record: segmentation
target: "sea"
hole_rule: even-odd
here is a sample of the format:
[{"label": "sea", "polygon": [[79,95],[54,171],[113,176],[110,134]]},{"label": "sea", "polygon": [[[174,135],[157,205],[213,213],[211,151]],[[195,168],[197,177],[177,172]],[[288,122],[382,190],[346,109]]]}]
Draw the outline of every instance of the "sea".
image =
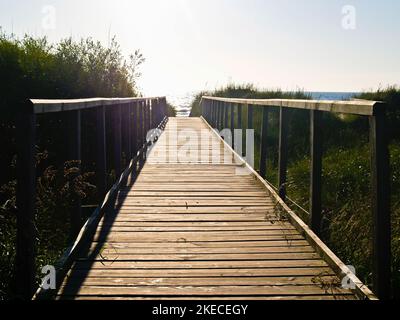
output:
[{"label": "sea", "polygon": [[[179,117],[188,117],[191,111],[190,106],[195,97],[198,92],[188,92],[190,93],[179,94],[175,95],[167,96],[167,100],[176,108],[178,118]],[[356,92],[304,92],[311,95],[314,100],[332,100],[336,101],[341,100],[348,100],[360,93]]]}]

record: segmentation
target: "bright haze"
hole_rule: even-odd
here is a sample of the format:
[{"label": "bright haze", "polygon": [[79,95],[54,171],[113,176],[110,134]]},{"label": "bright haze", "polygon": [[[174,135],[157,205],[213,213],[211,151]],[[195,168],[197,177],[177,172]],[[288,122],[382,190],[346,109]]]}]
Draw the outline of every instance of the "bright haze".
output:
[{"label": "bright haze", "polygon": [[[5,32],[21,36],[26,33],[37,36],[47,36],[51,42],[70,36],[77,40],[83,37],[92,37],[107,45],[114,34],[126,56],[139,48],[146,58],[139,83],[144,95],[169,95],[212,88],[232,82],[239,83],[253,83],[260,87],[288,90],[303,89],[307,91],[361,91],[399,83],[400,75],[400,0],[367,1],[358,0],[193,0],[34,0],[26,1],[0,0],[0,25]],[[49,22],[49,14],[53,15],[53,24]]]}]

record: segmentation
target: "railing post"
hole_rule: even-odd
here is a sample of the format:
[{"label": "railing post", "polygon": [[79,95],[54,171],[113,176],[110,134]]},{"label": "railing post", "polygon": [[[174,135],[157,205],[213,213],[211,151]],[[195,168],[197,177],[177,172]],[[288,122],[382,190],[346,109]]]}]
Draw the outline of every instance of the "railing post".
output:
[{"label": "railing post", "polygon": [[[144,143],[144,133],[145,129],[144,118],[144,114],[145,106],[144,108],[144,103],[143,101],[139,103],[139,139],[140,143],[139,146],[139,150],[142,150]],[[145,158],[144,152],[143,151],[140,157],[140,164],[141,166]]]},{"label": "railing post", "polygon": [[249,133],[248,129],[249,130],[253,129],[253,106],[251,105],[247,105],[247,126],[246,130],[245,139],[245,150],[246,162],[248,162],[250,158],[250,155],[248,154],[250,150],[249,147],[249,143],[251,143]]},{"label": "railing post", "polygon": [[269,114],[267,107],[262,107],[262,118],[261,131],[260,152],[260,165],[259,163],[260,173],[261,177],[265,179],[266,177],[266,172],[267,152],[267,142],[268,122],[268,112]]},{"label": "railing post", "polygon": [[287,147],[288,125],[288,120],[289,112],[285,107],[280,107],[280,117],[279,140],[279,149],[278,172],[278,183],[279,195],[282,199],[282,200],[286,201],[286,189],[287,167],[287,157],[288,151]]},{"label": "railing post", "polygon": [[107,171],[106,162],[107,164],[106,155],[106,135],[105,131],[106,127],[105,122],[105,106],[99,106],[96,111],[96,118],[97,126],[96,124],[97,148],[97,158],[96,162],[97,168],[97,186],[98,190],[99,200],[102,201],[107,189]]},{"label": "railing post", "polygon": [[[144,122],[145,122],[144,139],[144,143],[147,144],[147,133],[149,129],[149,114],[150,108],[149,110],[150,104],[148,100],[146,100],[145,105]],[[147,151],[147,148],[146,149]]]},{"label": "railing post", "polygon": [[17,131],[17,198],[16,202],[17,206],[17,228],[16,251],[16,285],[17,295],[21,298],[28,300],[33,296],[35,285],[35,244],[36,240],[34,223],[35,215],[36,189],[36,158],[35,154],[36,128],[36,116],[31,112],[24,110],[18,114]]},{"label": "railing post", "polygon": [[123,110],[122,115],[123,113],[123,119],[122,119],[124,124],[123,127],[124,133],[123,131],[124,151],[126,160],[126,164],[124,165],[128,166],[132,157],[131,144],[131,126],[129,104],[125,104],[122,106]]},{"label": "railing post", "polygon": [[217,105],[216,101],[213,100],[212,103],[212,124],[214,128],[217,128]]},{"label": "railing post", "polygon": [[224,115],[224,106],[222,101],[220,101],[219,104],[219,128],[217,129],[221,130],[223,129]]},{"label": "railing post", "polygon": [[[237,115],[238,126],[238,130],[243,130],[242,112],[242,106],[243,105],[239,104],[237,106],[238,117]],[[240,137],[241,139],[242,140],[237,142],[238,146],[241,149],[236,151],[240,152],[239,153],[239,156],[243,157],[243,132],[241,132]]]},{"label": "railing post", "polygon": [[381,299],[389,299],[391,296],[391,228],[390,205],[390,185],[388,139],[386,131],[385,116],[385,106],[382,104],[381,109],[377,109],[375,115],[369,117],[370,127],[371,161],[372,176],[371,174],[372,190],[373,237],[373,288],[376,295]]},{"label": "railing post", "polygon": [[158,99],[152,101],[151,112],[151,128],[155,128],[156,126],[156,112],[158,103]]},{"label": "railing post", "polygon": [[235,107],[233,103],[231,103],[230,105],[229,103],[230,109],[230,126],[232,138],[232,147],[234,150],[235,142],[235,111],[234,109]]},{"label": "railing post", "polygon": [[[68,124],[69,128],[68,132],[69,160],[74,161],[78,161],[77,166],[79,171],[73,178],[79,175],[81,170],[81,110],[71,111],[67,113],[68,119]],[[73,206],[72,204],[70,219],[71,225],[70,236],[73,240],[79,232],[81,227],[82,218],[81,209],[81,200],[78,195],[74,194],[73,197]],[[72,186],[70,184],[70,192],[74,193]]]},{"label": "railing post", "polygon": [[229,103],[227,102],[225,103],[224,104],[224,124],[222,129],[227,129],[229,126],[228,122],[229,116]]},{"label": "railing post", "polygon": [[310,110],[310,151],[311,155],[310,186],[310,227],[317,235],[321,235],[322,209],[321,197],[322,183],[322,133],[322,112],[317,110]]},{"label": "railing post", "polygon": [[221,115],[221,105],[220,101],[216,101],[217,114],[217,118],[216,129],[218,130],[220,129]]},{"label": "railing post", "polygon": [[248,105],[247,108],[247,129],[253,129],[253,107],[252,105]]},{"label": "railing post", "polygon": [[128,147],[129,159],[130,161],[133,157],[133,145],[132,141],[133,135],[133,131],[132,112],[132,103],[128,103],[130,104],[126,106],[127,112],[126,112],[128,120],[127,119],[128,123]]},{"label": "railing post", "polygon": [[218,101],[214,101],[215,117],[215,128],[218,129],[219,123],[218,125],[219,119],[219,103]]},{"label": "railing post", "polygon": [[210,111],[211,111],[210,105],[210,101],[208,100],[205,101],[206,105],[206,114],[207,120],[211,125],[211,115]]},{"label": "railing post", "polygon": [[[132,131],[132,149],[133,157],[137,157],[138,147],[138,132],[139,124],[138,126],[137,108],[137,104],[135,101],[131,106],[131,111]],[[135,163],[134,169],[132,173],[133,174],[135,174],[137,169],[137,163]]]},{"label": "railing post", "polygon": [[112,106],[113,118],[113,124],[112,131],[113,129],[114,147],[114,163],[116,178],[117,180],[120,176],[122,171],[121,166],[121,153],[122,149],[121,136],[121,105],[114,105]]},{"label": "railing post", "polygon": [[148,129],[147,131],[151,130],[153,126],[152,127],[153,119],[152,114],[153,112],[154,100],[149,100],[148,105]]}]

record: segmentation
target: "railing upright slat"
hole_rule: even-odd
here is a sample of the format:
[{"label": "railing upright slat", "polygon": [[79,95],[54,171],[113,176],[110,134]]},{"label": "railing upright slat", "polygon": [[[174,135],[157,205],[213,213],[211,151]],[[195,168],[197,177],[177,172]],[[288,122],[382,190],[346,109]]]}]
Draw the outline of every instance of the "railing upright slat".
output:
[{"label": "railing upright slat", "polygon": [[288,130],[288,119],[289,113],[288,115],[289,110],[283,107],[280,107],[280,113],[279,140],[279,145],[278,176],[278,183],[279,195],[285,202],[286,198],[286,186],[287,172],[288,148],[287,144]]},{"label": "railing upright slat", "polygon": [[223,129],[227,129],[229,126],[229,103],[224,103],[224,122]]},{"label": "railing upright slat", "polygon": [[310,177],[310,227],[317,235],[321,235],[322,209],[321,197],[322,183],[322,142],[323,138],[322,136],[323,132],[322,127],[322,112],[317,110],[310,110],[310,154],[311,158]]},{"label": "railing upright slat", "polygon": [[268,115],[269,113],[267,108],[262,108],[262,121],[261,126],[260,157],[260,161],[259,168],[261,177],[265,179],[266,177],[266,172],[267,152],[267,143],[268,123]]},{"label": "railing upright slat", "polygon": [[106,142],[106,133],[105,110],[105,106],[99,106],[96,111],[96,130],[97,148],[96,152],[97,154],[96,158],[97,176],[97,186],[99,199],[100,203],[102,201],[107,189],[107,160],[106,153],[107,149]]},{"label": "railing upright slat", "polygon": [[242,157],[243,155],[243,135],[241,131],[243,128],[242,109],[242,104],[239,103],[237,106],[237,128],[240,133],[238,137],[238,140],[240,137],[241,141],[237,141],[236,144],[239,149],[238,151],[240,156]]},{"label": "railing upright slat", "polygon": [[372,176],[371,174],[372,190],[372,204],[373,226],[373,287],[374,291],[380,299],[389,299],[391,295],[391,226],[390,203],[390,185],[388,141],[385,123],[385,111],[382,107],[374,116],[369,117],[370,125],[371,161]]},{"label": "railing upright slat", "polygon": [[122,150],[121,133],[121,105],[114,105],[116,106],[112,106],[113,124],[112,128],[113,134],[113,138],[114,162],[114,166],[116,178],[118,179],[122,171],[121,166],[121,154]]},{"label": "railing upright slat", "polygon": [[[68,159],[72,161],[77,161],[76,166],[79,170],[72,178],[76,178],[80,174],[82,157],[81,154],[81,110],[71,111],[67,112],[68,120],[68,127],[69,129],[67,133],[68,145],[69,152]],[[81,225],[82,216],[81,207],[81,200],[79,196],[74,192],[72,183],[70,185],[70,190],[73,196],[73,202],[71,210],[70,219],[71,226],[70,235],[70,239],[74,239],[79,232]]]},{"label": "railing upright slat", "polygon": [[16,251],[16,285],[17,295],[23,299],[29,299],[33,296],[35,285],[35,250],[36,246],[35,223],[36,185],[36,155],[35,151],[36,137],[36,116],[29,112],[23,111],[18,115],[17,130],[17,177],[18,181],[17,186],[17,228]]},{"label": "railing upright slat", "polygon": [[230,114],[230,127],[232,138],[232,148],[234,148],[235,144],[235,105],[231,103],[229,104]]}]

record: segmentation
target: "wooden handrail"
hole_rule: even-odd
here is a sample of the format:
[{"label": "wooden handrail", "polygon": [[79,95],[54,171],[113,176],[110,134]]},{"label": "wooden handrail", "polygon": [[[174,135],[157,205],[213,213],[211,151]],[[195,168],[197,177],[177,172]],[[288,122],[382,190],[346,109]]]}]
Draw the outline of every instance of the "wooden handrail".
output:
[{"label": "wooden handrail", "polygon": [[[282,201],[286,201],[286,186],[288,147],[287,137],[290,124],[290,109],[302,109],[310,113],[310,155],[311,159],[310,174],[310,227],[315,234],[321,235],[322,207],[321,201],[323,144],[323,118],[320,112],[328,112],[368,116],[370,125],[371,191],[372,189],[371,205],[374,224],[373,237],[373,289],[377,296],[382,299],[389,298],[391,293],[391,229],[390,206],[390,185],[388,140],[385,126],[387,106],[384,102],[363,100],[341,101],[331,101],[276,99],[240,99],[203,96],[200,103],[203,118],[219,130],[227,129],[229,125],[226,120],[230,114],[230,129],[234,131],[243,128],[242,117],[242,107],[247,108],[248,120],[247,128],[253,129],[252,115],[254,107],[276,107],[279,112],[279,139],[278,190]],[[263,108],[263,116],[261,124],[260,167],[260,174],[264,179],[266,175],[267,145],[266,137],[268,130],[268,114],[274,109],[268,108]],[[235,112],[237,116],[237,127],[234,129],[234,122]],[[241,149],[237,152],[242,155]],[[236,145],[241,148],[241,144]]]},{"label": "wooden handrail", "polygon": [[[16,275],[18,294],[21,298],[30,299],[35,291],[35,238],[36,166],[36,118],[42,114],[49,113],[65,113],[68,124],[68,160],[81,160],[81,128],[81,111],[92,107],[96,112],[96,164],[97,184],[100,199],[106,194],[107,168],[107,151],[110,147],[106,140],[106,122],[110,121],[113,129],[111,142],[114,162],[114,169],[118,179],[123,171],[122,164],[122,152],[126,155],[127,159],[137,159],[137,151],[148,145],[147,131],[166,121],[167,107],[165,96],[157,98],[123,98],[105,99],[101,98],[62,100],[40,100],[36,99],[28,100],[24,108],[20,108],[18,115],[17,128],[17,166],[18,170],[17,185],[17,216]],[[82,227],[81,206],[78,198],[71,213],[71,240],[75,239]],[[113,111],[109,120],[105,112],[108,107],[112,107]],[[141,163],[145,158],[145,151],[139,154],[142,158]],[[123,136],[125,138],[124,143],[121,142]]]},{"label": "wooden handrail", "polygon": [[249,99],[227,98],[203,96],[201,101],[214,101],[237,104],[259,106],[281,107],[299,109],[315,110],[338,113],[346,114],[363,115],[367,116],[374,115],[385,105],[384,102],[363,100],[342,101],[324,100],[307,100],[285,99]]},{"label": "wooden handrail", "polygon": [[57,112],[63,112],[68,111],[81,110],[103,106],[122,105],[132,103],[141,103],[150,101],[165,100],[165,97],[154,97],[138,98],[99,98],[77,99],[30,99],[28,103],[32,110],[31,111],[35,114],[39,114]]}]

